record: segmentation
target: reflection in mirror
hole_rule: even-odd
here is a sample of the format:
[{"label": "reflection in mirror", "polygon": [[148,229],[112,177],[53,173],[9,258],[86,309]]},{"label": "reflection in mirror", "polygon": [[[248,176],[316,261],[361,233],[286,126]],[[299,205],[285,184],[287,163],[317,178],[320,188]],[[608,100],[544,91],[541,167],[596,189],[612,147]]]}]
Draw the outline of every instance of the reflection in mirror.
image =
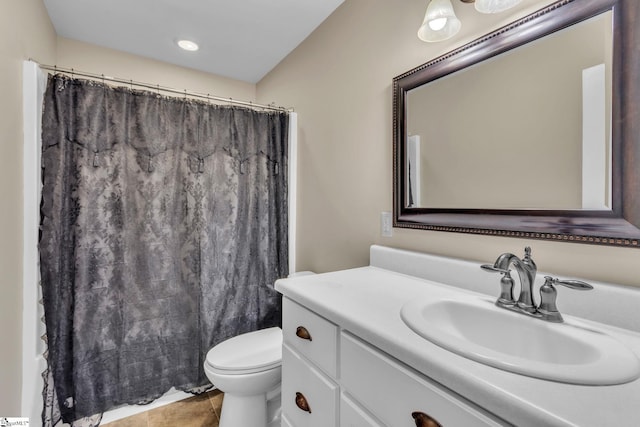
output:
[{"label": "reflection in mirror", "polygon": [[544,210],[611,210],[611,123],[612,101],[612,13],[608,11],[580,23],[407,91],[406,98],[406,167],[405,208],[533,209]]}]

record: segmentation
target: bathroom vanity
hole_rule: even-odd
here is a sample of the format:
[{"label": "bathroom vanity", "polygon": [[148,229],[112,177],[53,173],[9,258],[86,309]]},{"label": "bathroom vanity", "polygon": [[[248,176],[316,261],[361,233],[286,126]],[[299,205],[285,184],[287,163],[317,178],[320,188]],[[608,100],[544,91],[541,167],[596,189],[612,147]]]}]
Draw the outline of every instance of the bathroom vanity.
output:
[{"label": "bathroom vanity", "polygon": [[[493,305],[499,292],[499,277],[482,272],[478,263],[375,246],[371,246],[371,266],[336,272],[279,280],[275,288],[283,294],[283,334],[282,427],[379,426],[399,427],[408,426],[592,426],[599,425],[640,426],[640,381],[633,372],[626,377],[607,377],[607,368],[584,370],[605,372],[598,378],[587,379],[582,385],[579,368],[574,379],[554,381],[497,368],[450,351],[414,332],[403,319],[403,310],[422,301],[426,304],[472,301],[489,310],[502,310]],[[640,302],[640,289],[591,282],[595,290],[581,293],[559,291],[558,305],[566,318],[564,324],[548,324],[538,319],[529,319],[535,329],[540,327],[563,333],[572,329],[607,337],[623,347],[631,364],[640,356],[640,317],[637,313]],[[549,363],[549,369],[572,370],[582,364],[599,363],[599,353],[605,354],[608,350],[595,348],[591,353],[586,349],[575,354],[593,354],[573,363],[571,351],[559,356],[560,364]],[[532,356],[532,364],[544,367],[544,363]],[[479,317],[477,330],[481,332],[485,319]],[[539,272],[536,286],[544,275]]]},{"label": "bathroom vanity", "polygon": [[[284,302],[285,319],[283,325],[284,340],[283,357],[283,396],[292,397],[283,401],[284,426],[370,426],[375,427],[385,425],[393,426],[410,425],[413,417],[425,419],[424,427],[429,419],[452,425],[471,426],[493,426],[506,425],[485,411],[398,361],[344,329],[287,298]],[[308,332],[300,333],[300,328]]]}]

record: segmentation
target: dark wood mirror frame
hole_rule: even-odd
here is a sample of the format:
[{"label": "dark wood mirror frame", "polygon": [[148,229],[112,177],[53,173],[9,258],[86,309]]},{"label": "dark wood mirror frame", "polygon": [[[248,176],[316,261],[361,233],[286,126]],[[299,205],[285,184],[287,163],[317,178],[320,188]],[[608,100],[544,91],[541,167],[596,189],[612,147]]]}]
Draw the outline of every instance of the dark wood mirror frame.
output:
[{"label": "dark wood mirror frame", "polygon": [[[393,79],[393,223],[395,227],[550,240],[630,247],[640,247],[640,0],[560,0],[536,12],[398,76]],[[602,13],[613,11],[612,166],[612,211],[474,209],[406,208],[405,168],[407,129],[406,99],[407,91]],[[536,172],[533,168],[528,176],[512,177],[523,181],[536,179]]]}]

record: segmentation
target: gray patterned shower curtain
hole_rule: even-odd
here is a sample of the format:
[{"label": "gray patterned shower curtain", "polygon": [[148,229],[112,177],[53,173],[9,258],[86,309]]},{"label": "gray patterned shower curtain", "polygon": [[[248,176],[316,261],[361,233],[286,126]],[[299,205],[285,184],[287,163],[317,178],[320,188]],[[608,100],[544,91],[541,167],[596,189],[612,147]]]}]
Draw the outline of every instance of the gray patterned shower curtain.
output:
[{"label": "gray patterned shower curtain", "polygon": [[207,384],[202,365],[208,349],[222,340],[241,333],[276,325],[280,323],[280,300],[272,285],[276,279],[288,275],[287,218],[287,148],[288,114],[218,106],[56,75],[49,77],[43,112],[43,183],[41,213],[40,263],[48,347],[43,424],[54,425],[61,419],[70,423],[124,404],[149,403],[173,387],[191,392]]}]

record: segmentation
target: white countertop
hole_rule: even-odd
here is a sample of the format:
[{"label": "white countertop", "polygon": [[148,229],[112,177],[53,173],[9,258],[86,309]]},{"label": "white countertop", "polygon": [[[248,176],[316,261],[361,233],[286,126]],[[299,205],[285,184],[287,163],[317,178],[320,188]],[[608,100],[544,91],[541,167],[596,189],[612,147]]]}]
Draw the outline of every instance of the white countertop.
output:
[{"label": "white countertop", "polygon": [[[401,307],[407,302],[417,299],[428,301],[454,297],[462,293],[493,301],[493,297],[376,267],[370,266],[350,270],[278,280],[275,286],[278,291],[387,353],[402,362],[503,419],[519,427],[562,426],[640,426],[640,380],[613,386],[581,386],[536,379],[487,366],[450,352],[422,338],[406,326],[400,316]],[[600,329],[623,342],[640,357],[640,334],[627,330],[565,315],[565,322],[570,323],[588,324],[596,329]],[[496,280],[496,292],[500,289]]]}]

